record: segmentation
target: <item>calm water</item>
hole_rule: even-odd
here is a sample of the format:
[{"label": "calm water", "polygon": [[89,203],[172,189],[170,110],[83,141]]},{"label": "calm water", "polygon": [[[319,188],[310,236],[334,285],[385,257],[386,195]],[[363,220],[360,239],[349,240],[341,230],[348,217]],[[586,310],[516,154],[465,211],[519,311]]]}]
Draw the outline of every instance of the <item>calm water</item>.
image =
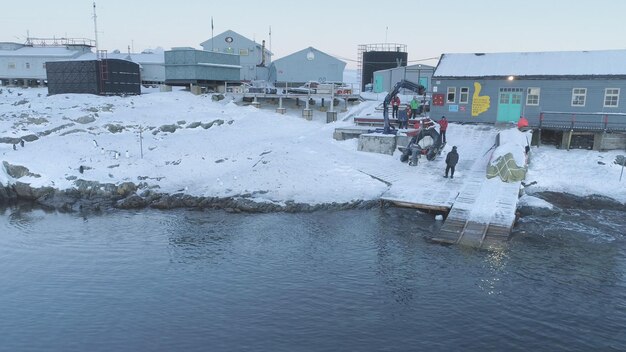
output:
[{"label": "calm water", "polygon": [[0,211],[0,351],[464,351],[595,351],[626,350],[626,218],[624,213],[598,210],[572,211],[558,218],[524,217],[507,248],[496,253],[430,244],[421,237],[439,226],[430,215],[399,209],[289,214],[238,215],[221,212],[160,211],[123,212],[87,216],[11,208]]}]

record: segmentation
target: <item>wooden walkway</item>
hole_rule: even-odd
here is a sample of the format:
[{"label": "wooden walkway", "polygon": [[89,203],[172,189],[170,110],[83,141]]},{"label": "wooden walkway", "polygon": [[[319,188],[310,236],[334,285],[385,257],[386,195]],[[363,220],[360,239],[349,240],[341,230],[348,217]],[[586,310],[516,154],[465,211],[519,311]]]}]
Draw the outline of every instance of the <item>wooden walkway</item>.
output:
[{"label": "wooden walkway", "polygon": [[[515,221],[518,196],[521,182],[505,183],[498,179],[487,180],[485,176],[485,168],[478,167],[470,172],[478,174],[466,183],[456,199],[454,204],[438,234],[432,237],[432,241],[449,244],[458,244],[478,248],[487,248],[500,247],[502,243],[507,240]],[[482,180],[477,176],[482,175]],[[482,166],[480,162],[476,166]]]},{"label": "wooden walkway", "polygon": [[458,146],[460,159],[454,179],[442,178],[445,168],[445,157],[452,147],[450,141],[441,155],[431,162],[422,157],[415,168],[401,163],[396,170],[384,170],[362,171],[391,184],[388,191],[382,195],[381,200],[395,205],[449,213],[439,233],[433,235],[430,239],[438,243],[455,244],[479,248],[489,248],[500,245],[507,240],[515,220],[519,189],[521,182],[509,183],[502,182],[499,178],[487,179],[486,172],[498,130],[491,128],[483,128],[476,126],[462,135],[453,137],[460,142],[453,144]]}]

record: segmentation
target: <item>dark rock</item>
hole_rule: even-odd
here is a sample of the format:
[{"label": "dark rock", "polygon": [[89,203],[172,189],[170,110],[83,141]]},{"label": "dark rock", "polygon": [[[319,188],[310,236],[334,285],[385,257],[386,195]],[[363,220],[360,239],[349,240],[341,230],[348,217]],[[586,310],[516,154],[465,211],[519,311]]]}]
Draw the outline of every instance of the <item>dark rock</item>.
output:
[{"label": "dark rock", "polygon": [[534,207],[525,205],[524,206],[520,206],[517,210],[520,216],[531,216],[529,215],[545,217],[552,216],[559,214],[562,210],[557,207],[550,208],[544,207]]},{"label": "dark rock", "polygon": [[111,133],[120,133],[124,131],[125,129],[125,127],[121,125],[117,124],[107,124],[103,126]]},{"label": "dark rock", "polygon": [[85,130],[81,129],[74,129],[65,132],[59,135],[61,136],[65,136],[71,134],[77,133],[81,133],[86,132]]},{"label": "dark rock", "polygon": [[8,137],[4,137],[0,138],[0,143],[10,144],[17,145],[21,140],[20,138]]},{"label": "dark rock", "polygon": [[[75,125],[74,123],[68,123],[70,124],[65,124],[46,131],[40,132],[35,137],[40,136],[38,137],[45,136],[46,136],[64,129],[71,127]],[[28,141],[28,140],[25,135],[24,139]]]},{"label": "dark rock", "polygon": [[131,194],[133,194],[137,191],[137,187],[134,183],[130,182],[124,182],[117,187],[117,195],[125,197]]},{"label": "dark rock", "polygon": [[15,191],[18,197],[19,198],[27,200],[35,200],[36,198],[34,197],[32,189],[29,184],[24,183],[20,182],[16,182],[13,186],[13,188]]},{"label": "dark rock", "polygon": [[8,175],[13,178],[20,178],[28,174],[29,172],[28,168],[22,166],[9,164],[8,162],[4,161],[3,160],[3,165]]},{"label": "dark rock", "polygon": [[218,119],[211,122],[205,124],[201,124],[202,128],[207,129],[211,128],[214,124],[215,125],[219,126],[225,123],[224,120]]},{"label": "dark rock", "polygon": [[138,195],[134,194],[117,202],[115,205],[116,208],[123,209],[139,209],[144,208],[147,206],[148,202],[143,198]]},{"label": "dark rock", "polygon": [[172,124],[170,125],[163,125],[159,127],[159,130],[162,132],[170,133],[174,133],[179,127],[180,126]]},{"label": "dark rock", "polygon": [[91,115],[87,115],[85,116],[79,117],[78,119],[74,120],[76,123],[83,124],[87,124],[92,123],[96,121],[95,117]]},{"label": "dark rock", "polygon": [[30,134],[21,137],[22,140],[28,142],[32,142],[37,140],[40,138],[36,135],[34,134]]}]

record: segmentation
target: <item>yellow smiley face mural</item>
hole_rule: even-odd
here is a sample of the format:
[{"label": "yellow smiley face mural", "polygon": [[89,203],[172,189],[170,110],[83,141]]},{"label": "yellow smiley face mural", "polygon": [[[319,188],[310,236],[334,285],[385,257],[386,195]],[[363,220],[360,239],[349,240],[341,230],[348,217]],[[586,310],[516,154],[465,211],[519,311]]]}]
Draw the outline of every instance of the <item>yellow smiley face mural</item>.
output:
[{"label": "yellow smiley face mural", "polygon": [[487,111],[490,107],[490,96],[480,96],[480,94],[482,87],[480,83],[474,81],[474,87],[475,89],[473,94],[471,112],[471,117],[475,117]]}]

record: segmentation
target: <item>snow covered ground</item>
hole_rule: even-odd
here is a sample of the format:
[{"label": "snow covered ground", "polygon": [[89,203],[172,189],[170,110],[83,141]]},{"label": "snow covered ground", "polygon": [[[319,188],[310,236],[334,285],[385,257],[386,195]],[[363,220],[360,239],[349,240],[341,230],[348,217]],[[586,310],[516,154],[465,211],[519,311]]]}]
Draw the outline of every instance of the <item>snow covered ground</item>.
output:
[{"label": "snow covered ground", "polygon": [[[348,111],[339,113],[338,122],[325,124],[325,114],[317,112],[312,122],[302,119],[301,110],[289,107],[286,115],[275,114],[276,105],[258,109],[237,104],[229,97],[221,101],[213,101],[210,96],[196,96],[184,91],[163,93],[148,89],[142,96],[108,97],[75,94],[47,96],[47,89],[2,88],[0,95],[0,142],[0,162],[27,167],[32,175],[22,177],[18,180],[34,187],[50,186],[60,189],[73,188],[76,178],[104,183],[143,182],[165,193],[183,192],[191,195],[226,197],[251,193],[254,200],[282,204],[288,201],[313,204],[377,199],[388,189],[388,185],[359,171],[372,168],[393,169],[407,166],[401,163],[397,152],[392,156],[357,151],[357,140],[337,141],[332,138],[335,127],[353,126],[352,117],[379,114],[373,110],[381,101],[369,101],[349,107]],[[621,166],[613,162],[622,151],[597,152],[584,150],[558,150],[552,146],[532,147],[531,161],[526,183],[537,181],[529,190],[549,190],[583,196],[594,194],[607,196],[626,204],[626,174],[620,182]],[[0,167],[0,182],[5,185],[17,181],[8,175],[4,167]],[[448,133],[448,139],[454,136],[454,131],[472,127],[452,124]],[[464,140],[454,142],[462,152]],[[19,143],[12,145],[19,139],[27,140],[22,148]],[[456,172],[462,178],[463,169]]]}]

